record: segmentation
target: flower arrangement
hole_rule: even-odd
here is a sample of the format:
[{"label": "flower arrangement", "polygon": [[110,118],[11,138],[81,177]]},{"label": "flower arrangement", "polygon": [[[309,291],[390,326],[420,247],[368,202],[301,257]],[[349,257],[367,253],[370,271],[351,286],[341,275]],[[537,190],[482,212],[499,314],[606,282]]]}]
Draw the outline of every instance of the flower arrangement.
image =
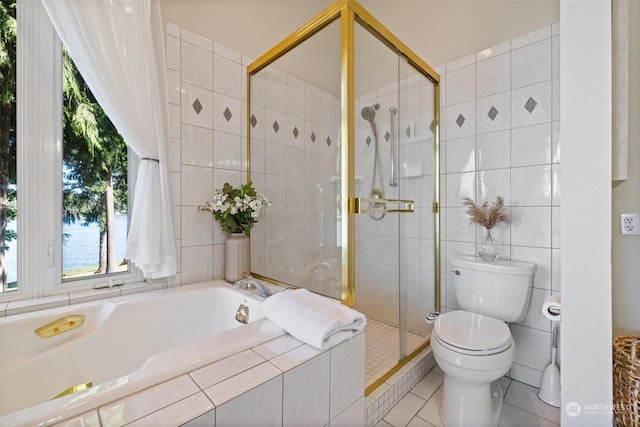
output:
[{"label": "flower arrangement", "polygon": [[470,197],[462,197],[462,203],[466,208],[466,212],[469,217],[470,224],[475,224],[483,226],[488,230],[490,230],[500,222],[509,223],[511,219],[504,207],[504,201],[502,197],[498,196],[495,202],[492,202],[491,207],[486,200],[482,205],[478,206]]},{"label": "flower arrangement", "polygon": [[229,233],[243,233],[248,236],[251,230],[256,222],[262,208],[270,205],[271,203],[263,194],[257,193],[253,186],[251,180],[239,188],[235,188],[227,182],[221,189],[214,190],[213,199],[204,205],[198,207],[198,211],[209,211],[213,213],[215,219],[220,222],[222,230]]}]

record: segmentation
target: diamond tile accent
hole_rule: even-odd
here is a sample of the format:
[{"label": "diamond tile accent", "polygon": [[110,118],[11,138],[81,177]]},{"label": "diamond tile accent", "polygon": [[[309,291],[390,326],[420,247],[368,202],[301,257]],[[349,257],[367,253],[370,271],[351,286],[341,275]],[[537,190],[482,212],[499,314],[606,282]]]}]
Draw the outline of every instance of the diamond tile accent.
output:
[{"label": "diamond tile accent", "polygon": [[435,122],[436,121],[432,120],[429,126],[429,130],[433,133],[435,129]]},{"label": "diamond tile accent", "polygon": [[294,127],[293,132],[294,137],[296,140],[299,134],[299,132],[297,128],[298,127]]},{"label": "diamond tile accent", "polygon": [[310,136],[310,137],[313,143],[314,141],[315,143],[316,137],[316,136],[314,132],[312,132]]},{"label": "diamond tile accent", "polygon": [[280,127],[277,121],[278,120],[274,121],[273,125],[272,126],[274,130],[277,133],[278,132]]},{"label": "diamond tile accent", "polygon": [[227,122],[229,122],[232,117],[232,114],[228,107],[227,107],[223,113],[224,116]]},{"label": "diamond tile accent", "polygon": [[202,111],[203,107],[198,98],[196,98],[192,105],[193,109],[195,110],[196,114],[198,114]]},{"label": "diamond tile accent", "polygon": [[465,121],[466,121],[465,117],[461,114],[459,114],[456,120],[456,124],[457,123],[459,127],[462,127]]},{"label": "diamond tile accent", "polygon": [[537,102],[531,97],[529,97],[529,98],[525,104],[524,107],[529,113],[532,113],[536,107],[537,106]]},{"label": "diamond tile accent", "polygon": [[493,122],[497,116],[499,112],[494,106],[492,106],[487,114],[488,118],[489,117]]},{"label": "diamond tile accent", "polygon": [[327,137],[327,141],[326,139],[327,146],[330,146],[332,142],[330,138],[331,137]]},{"label": "diamond tile accent", "polygon": [[372,141],[372,140],[368,135],[365,141],[367,145],[368,147]]},{"label": "diamond tile accent", "polygon": [[250,123],[253,128],[255,128],[256,124],[257,124],[257,120],[255,116],[255,115],[252,114],[251,118],[250,119]]},{"label": "diamond tile accent", "polygon": [[388,143],[391,137],[391,134],[387,131],[384,136],[385,139]]}]

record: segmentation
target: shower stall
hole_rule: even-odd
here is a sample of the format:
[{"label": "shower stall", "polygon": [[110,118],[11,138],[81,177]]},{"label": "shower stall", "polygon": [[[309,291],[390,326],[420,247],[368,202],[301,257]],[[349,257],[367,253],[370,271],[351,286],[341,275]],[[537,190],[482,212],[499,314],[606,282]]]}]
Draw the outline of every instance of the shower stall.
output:
[{"label": "shower stall", "polygon": [[366,334],[366,386],[368,394],[429,343],[430,327],[424,316],[440,307],[439,184],[439,75],[354,0],[339,0],[247,66],[247,178],[273,202],[251,233],[251,273],[271,282],[301,287],[338,300],[364,313],[368,319]]}]

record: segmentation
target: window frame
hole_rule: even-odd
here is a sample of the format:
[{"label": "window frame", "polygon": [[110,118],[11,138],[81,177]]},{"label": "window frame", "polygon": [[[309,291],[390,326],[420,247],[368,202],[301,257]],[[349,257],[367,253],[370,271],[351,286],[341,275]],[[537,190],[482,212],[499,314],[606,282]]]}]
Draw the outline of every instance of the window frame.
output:
[{"label": "window frame", "polygon": [[[77,290],[97,288],[145,281],[142,272],[130,263],[128,272],[105,274],[95,277],[62,280],[62,115],[62,44],[41,2],[37,0],[17,0],[16,10],[17,28],[16,104],[17,124],[17,166],[18,207],[17,230],[18,235],[17,250],[18,290],[0,294],[0,301],[42,297]],[[136,155],[129,148],[128,193],[130,212],[138,160]]]}]

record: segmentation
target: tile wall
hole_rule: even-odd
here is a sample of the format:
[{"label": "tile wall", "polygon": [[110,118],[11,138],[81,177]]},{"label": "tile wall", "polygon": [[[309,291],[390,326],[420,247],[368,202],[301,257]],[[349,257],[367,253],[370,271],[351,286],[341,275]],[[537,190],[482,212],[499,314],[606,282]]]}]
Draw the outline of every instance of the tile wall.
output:
[{"label": "tile wall", "polygon": [[497,226],[495,236],[503,245],[504,258],[532,262],[537,265],[529,310],[523,323],[510,325],[518,349],[515,363],[510,374],[513,379],[538,387],[542,373],[550,358],[550,337],[552,325],[540,312],[545,296],[560,293],[560,216],[561,194],[559,182],[560,166],[559,25],[553,25],[449,63],[437,69],[441,74],[442,125],[441,148],[442,253],[444,297],[443,304],[446,310],[458,308],[446,259],[457,254],[472,254],[484,230],[470,225],[460,201],[464,195],[479,201],[494,201],[497,196],[502,196],[512,215],[512,223]]},{"label": "tile wall", "polygon": [[[251,163],[252,179],[257,190],[264,193],[272,202],[252,231],[252,270],[292,283],[306,283],[320,287],[335,284],[329,278],[338,276],[340,263],[333,261],[341,256],[337,246],[336,199],[336,184],[331,180],[336,174],[336,162],[339,108],[338,98],[273,69],[267,69],[252,79],[252,115],[249,119],[252,135]],[[180,271],[172,284],[184,284],[224,277],[224,242],[226,235],[210,214],[196,211],[198,206],[211,199],[214,190],[227,182],[237,186],[246,181],[246,66],[253,60],[169,23],[167,27],[167,60],[169,85],[170,147],[173,212]],[[311,270],[324,262],[330,267],[308,280]],[[335,292],[322,292],[339,298],[341,289],[338,281]]]},{"label": "tile wall", "polygon": [[174,226],[179,264],[179,273],[172,281],[172,285],[186,284],[218,278],[224,278],[223,246],[225,235],[212,215],[197,211],[197,207],[212,197],[214,188],[220,187],[226,182],[239,186],[243,181],[244,140],[242,136],[245,111],[243,99],[243,59],[241,55],[169,23],[167,27],[167,59],[169,92],[170,145],[169,150]]}]

